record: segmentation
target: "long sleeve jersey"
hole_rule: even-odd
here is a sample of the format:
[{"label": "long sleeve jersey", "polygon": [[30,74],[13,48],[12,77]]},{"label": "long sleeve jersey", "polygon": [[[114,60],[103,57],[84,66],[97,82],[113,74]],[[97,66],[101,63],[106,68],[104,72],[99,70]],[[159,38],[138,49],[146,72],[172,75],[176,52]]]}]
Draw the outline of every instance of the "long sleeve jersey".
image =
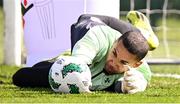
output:
[{"label": "long sleeve jersey", "polygon": [[[94,90],[102,90],[107,88],[113,84],[119,79],[123,77],[123,74],[107,75],[103,72],[108,53],[112,47],[114,42],[122,35],[120,32],[108,26],[102,25],[98,25],[89,29],[85,35],[78,41],[77,42],[73,48],[72,52],[72,56],[78,57],[81,60],[85,63],[88,64],[91,71],[92,77],[92,87],[89,89]],[[143,63],[143,64],[138,67],[138,69],[144,76],[147,81],[149,81],[151,78],[151,72],[149,67],[145,60]]]}]

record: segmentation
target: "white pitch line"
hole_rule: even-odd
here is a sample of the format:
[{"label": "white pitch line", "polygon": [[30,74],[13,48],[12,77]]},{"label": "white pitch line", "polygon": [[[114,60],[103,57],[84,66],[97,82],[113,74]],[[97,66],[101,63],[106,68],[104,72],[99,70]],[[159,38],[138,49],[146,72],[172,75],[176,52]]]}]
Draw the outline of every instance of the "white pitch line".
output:
[{"label": "white pitch line", "polygon": [[160,73],[162,74],[158,73],[154,73],[151,75],[158,77],[166,77],[173,78],[180,79],[180,75],[176,74],[164,74]]}]

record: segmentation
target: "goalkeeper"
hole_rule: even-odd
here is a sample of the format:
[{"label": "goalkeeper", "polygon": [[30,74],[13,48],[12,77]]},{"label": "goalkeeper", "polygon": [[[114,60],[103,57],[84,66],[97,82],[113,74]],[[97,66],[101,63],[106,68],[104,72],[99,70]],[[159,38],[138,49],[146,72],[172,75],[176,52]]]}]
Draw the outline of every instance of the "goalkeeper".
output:
[{"label": "goalkeeper", "polygon": [[[127,16],[130,23],[127,23],[112,17],[96,15],[81,15],[76,23],[71,26],[71,55],[77,57],[88,65],[90,69],[92,76],[92,86],[89,90],[105,90],[117,92],[122,93],[135,93],[140,92],[145,90],[151,78],[151,72],[147,62],[143,58],[147,55],[148,51],[157,48],[158,44],[158,40],[151,28],[149,22],[145,16],[141,13],[136,11],[130,11]],[[51,67],[53,63],[57,58],[47,61],[40,62],[32,67],[28,67],[22,68],[16,72],[13,76],[13,83],[18,86],[23,87],[50,87],[48,80],[48,74]]]}]

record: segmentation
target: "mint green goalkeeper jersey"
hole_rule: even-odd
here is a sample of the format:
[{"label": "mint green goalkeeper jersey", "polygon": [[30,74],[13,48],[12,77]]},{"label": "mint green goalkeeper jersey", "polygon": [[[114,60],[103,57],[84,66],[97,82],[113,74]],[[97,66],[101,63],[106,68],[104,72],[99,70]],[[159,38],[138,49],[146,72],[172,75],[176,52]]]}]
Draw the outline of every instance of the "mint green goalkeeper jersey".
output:
[{"label": "mint green goalkeeper jersey", "polygon": [[[94,90],[102,90],[110,86],[116,82],[116,81],[122,77],[123,77],[123,74],[107,75],[103,72],[103,69],[105,65],[106,60],[108,53],[113,45],[113,44],[122,34],[119,32],[107,26],[103,26],[102,25],[98,26],[95,26],[90,29],[85,35],[85,36],[76,43],[74,47],[71,55],[79,58],[84,62],[89,65],[91,71],[92,79],[92,87],[89,89]],[[151,78],[151,72],[149,67],[145,61],[144,60],[143,64],[138,67],[139,71],[143,73],[144,77],[149,81]]]}]

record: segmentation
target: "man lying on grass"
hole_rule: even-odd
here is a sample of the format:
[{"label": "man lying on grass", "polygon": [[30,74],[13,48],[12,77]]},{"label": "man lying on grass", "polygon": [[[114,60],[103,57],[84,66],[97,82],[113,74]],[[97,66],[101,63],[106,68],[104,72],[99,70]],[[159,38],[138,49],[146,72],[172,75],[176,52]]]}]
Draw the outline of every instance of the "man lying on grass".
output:
[{"label": "man lying on grass", "polygon": [[[158,40],[151,28],[148,20],[145,15],[139,12],[135,11],[130,11],[127,16],[130,23],[127,23],[112,17],[96,15],[81,15],[76,23],[72,25],[71,30],[71,41],[72,49],[71,53],[69,57],[75,58],[75,60],[82,61],[80,62],[87,65],[91,73],[91,79],[92,85],[88,83],[88,90],[80,91],[78,92],[89,92],[97,90],[103,90],[112,91],[120,93],[129,93],[131,94],[144,91],[146,88],[151,78],[151,72],[149,67],[147,63],[143,58],[147,55],[148,51],[157,48],[158,44]],[[60,80],[56,81],[52,80],[52,71],[57,70],[54,74],[54,76],[59,76],[62,72],[58,71],[58,66],[57,68],[51,67],[55,64],[59,63],[60,65],[68,60],[60,58],[63,56],[59,56],[52,60],[40,62],[31,67],[22,68],[16,72],[13,76],[13,83],[20,87],[50,87],[54,89],[54,81],[56,84],[57,92],[61,84]],[[60,66],[61,71],[67,70],[73,72],[75,68],[79,68],[78,63],[73,66],[71,64],[71,68],[69,69]],[[79,74],[76,74],[79,79],[78,81],[82,81]],[[68,92],[62,90],[58,92]],[[69,65],[72,61],[65,66]],[[68,73],[63,73],[66,75]],[[71,87],[75,89],[75,87]]]}]

